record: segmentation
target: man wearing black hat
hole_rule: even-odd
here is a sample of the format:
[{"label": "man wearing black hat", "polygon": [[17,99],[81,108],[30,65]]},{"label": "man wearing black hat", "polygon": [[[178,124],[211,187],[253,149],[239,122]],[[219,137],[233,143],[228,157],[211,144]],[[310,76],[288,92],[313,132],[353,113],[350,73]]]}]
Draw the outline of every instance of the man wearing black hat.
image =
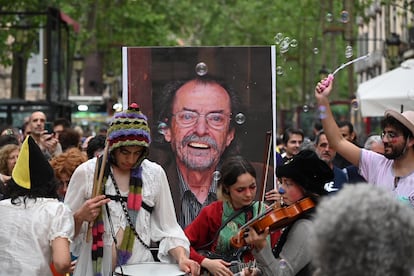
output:
[{"label": "man wearing black hat", "polygon": [[359,168],[360,173],[368,182],[392,192],[398,198],[404,201],[409,201],[414,207],[414,111],[407,111],[400,113],[393,110],[386,110],[381,125],[383,130],[381,137],[384,144],[384,155],[368,150],[362,149],[347,140],[342,136],[334,119],[329,102],[329,98],[332,88],[332,82],[325,79],[317,84],[315,90],[315,94],[318,104],[319,115],[321,120],[330,145],[333,148],[346,159]]},{"label": "man wearing black hat", "polygon": [[[315,206],[319,200],[319,197],[328,193],[324,188],[325,184],[333,180],[334,176],[333,172],[326,163],[320,159],[314,151],[310,150],[302,150],[289,161],[276,168],[276,174],[281,183],[279,190],[283,197],[283,202],[289,207],[284,207],[289,221],[286,225],[282,225],[283,229],[282,234],[275,248],[271,249],[266,242],[266,238],[269,233],[269,226],[263,233],[258,233],[252,226],[244,235],[246,243],[254,247],[252,252],[258,263],[258,268],[263,275],[311,275],[310,263],[312,258],[312,252],[310,243],[314,236],[314,227],[311,218]],[[298,210],[290,217],[291,213],[286,210]],[[248,271],[244,273],[249,275]]]}]

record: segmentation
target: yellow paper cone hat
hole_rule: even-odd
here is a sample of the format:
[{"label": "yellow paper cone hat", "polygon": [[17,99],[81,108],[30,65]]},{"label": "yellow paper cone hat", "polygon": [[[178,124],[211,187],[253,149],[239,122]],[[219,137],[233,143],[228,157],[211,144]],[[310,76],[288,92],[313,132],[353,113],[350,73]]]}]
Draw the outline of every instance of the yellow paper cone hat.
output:
[{"label": "yellow paper cone hat", "polygon": [[20,186],[26,189],[30,189],[33,187],[37,187],[45,184],[54,178],[54,173],[53,169],[43,154],[39,147],[31,136],[27,136],[23,143],[17,160],[14,168],[12,172],[12,177],[15,183]]}]

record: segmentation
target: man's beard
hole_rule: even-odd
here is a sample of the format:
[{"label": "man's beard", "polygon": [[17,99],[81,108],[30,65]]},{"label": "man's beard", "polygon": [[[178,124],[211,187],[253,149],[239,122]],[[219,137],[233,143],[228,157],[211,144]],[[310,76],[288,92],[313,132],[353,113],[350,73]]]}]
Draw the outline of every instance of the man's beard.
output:
[{"label": "man's beard", "polygon": [[[388,149],[391,148],[391,152],[390,153],[384,152],[384,156],[389,159],[394,160],[399,158],[404,154],[405,150],[405,145],[403,148],[399,147],[394,147],[391,145]],[[386,147],[384,148],[386,149],[388,148]],[[387,145],[383,145],[385,146]]]},{"label": "man's beard", "polygon": [[[181,144],[181,148],[183,149],[187,146],[187,151],[184,155],[184,151],[182,151],[181,161],[184,163],[187,168],[198,171],[202,171],[208,169],[217,164],[220,157],[221,153],[218,148],[217,144],[215,140],[208,136],[199,137],[199,136],[193,134],[184,138]],[[199,148],[193,148],[188,144],[196,143],[205,144],[209,147],[205,149]],[[196,152],[199,151],[199,154]]]},{"label": "man's beard", "polygon": [[182,160],[186,167],[192,170],[199,171],[203,171],[210,168],[216,164],[214,163],[218,163],[211,155],[203,159],[203,162],[199,162],[190,158],[189,155],[185,155],[187,156],[183,156],[183,160]]}]

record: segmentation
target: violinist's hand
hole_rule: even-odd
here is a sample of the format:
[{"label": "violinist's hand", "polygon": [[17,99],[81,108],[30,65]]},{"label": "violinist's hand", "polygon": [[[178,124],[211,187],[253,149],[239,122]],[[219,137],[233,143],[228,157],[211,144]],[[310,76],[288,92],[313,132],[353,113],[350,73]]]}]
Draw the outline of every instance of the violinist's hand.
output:
[{"label": "violinist's hand", "polygon": [[206,258],[201,262],[201,266],[207,269],[212,275],[219,276],[231,276],[233,275],[232,271],[227,267],[231,265],[231,264],[220,259],[212,259]]},{"label": "violinist's hand", "polygon": [[315,88],[315,97],[318,99],[320,99],[328,97],[330,95],[332,88],[333,81],[333,77],[334,76],[330,75],[328,77],[318,83]]},{"label": "violinist's hand", "polygon": [[258,269],[249,267],[245,268],[238,274],[234,274],[238,276],[240,275],[241,276],[254,276],[261,275]]},{"label": "violinist's hand", "polygon": [[278,191],[279,190],[276,189],[266,192],[265,196],[265,200],[267,201],[271,201],[276,203],[280,203],[282,196]]},{"label": "violinist's hand", "polygon": [[244,232],[243,238],[244,237],[246,243],[250,245],[255,248],[256,248],[257,252],[261,250],[268,244],[266,239],[270,232],[269,227],[266,227],[264,232],[260,234],[257,233],[254,228],[250,227]]}]

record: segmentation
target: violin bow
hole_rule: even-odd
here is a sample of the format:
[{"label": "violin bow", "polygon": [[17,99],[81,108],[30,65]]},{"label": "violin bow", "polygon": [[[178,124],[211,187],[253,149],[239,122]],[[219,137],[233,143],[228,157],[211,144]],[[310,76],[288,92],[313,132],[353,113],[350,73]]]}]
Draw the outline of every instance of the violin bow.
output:
[{"label": "violin bow", "polygon": [[264,198],[266,190],[265,188],[267,183],[269,166],[271,153],[272,143],[271,144],[272,139],[272,135],[271,131],[267,131],[266,134],[265,150],[264,159],[264,163],[262,175],[262,179],[260,195],[260,199],[257,214],[258,215],[260,214],[262,207],[262,203],[264,200]]}]

